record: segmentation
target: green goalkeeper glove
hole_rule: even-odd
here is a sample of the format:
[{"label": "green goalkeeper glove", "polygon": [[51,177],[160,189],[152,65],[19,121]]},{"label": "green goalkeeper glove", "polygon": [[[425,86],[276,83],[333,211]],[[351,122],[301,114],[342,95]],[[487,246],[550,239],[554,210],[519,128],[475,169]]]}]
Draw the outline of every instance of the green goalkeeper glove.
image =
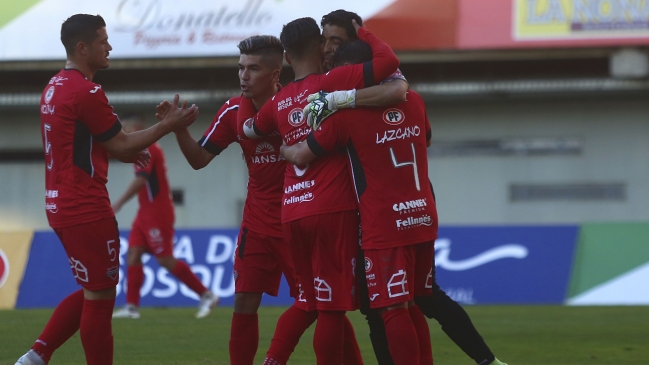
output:
[{"label": "green goalkeeper glove", "polygon": [[308,126],[312,128],[314,131],[318,129],[324,120],[339,109],[351,108],[355,108],[356,89],[350,90],[336,91],[329,93],[322,91],[309,95],[307,101],[309,102],[303,110],[304,117]]}]

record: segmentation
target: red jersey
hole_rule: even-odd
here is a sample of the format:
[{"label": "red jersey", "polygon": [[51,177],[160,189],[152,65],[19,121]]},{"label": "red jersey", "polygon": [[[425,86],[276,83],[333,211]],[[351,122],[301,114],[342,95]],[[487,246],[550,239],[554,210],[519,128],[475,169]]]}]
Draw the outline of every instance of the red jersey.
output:
[{"label": "red jersey", "polygon": [[87,80],[81,72],[75,69],[64,69],[51,79],[43,92],[40,102],[42,138],[45,152],[46,166],[45,172],[46,198],[45,206],[50,227],[63,228],[114,217],[106,187],[108,166],[108,152],[99,142],[106,142],[121,132],[121,124],[108,101],[100,85]]},{"label": "red jersey", "polygon": [[[302,79],[293,81],[266,103],[255,116],[251,102],[242,102],[239,116],[240,132],[244,122],[253,123],[259,134],[268,135],[277,132],[282,136],[286,144],[290,145],[303,141],[311,130],[305,123],[302,111],[306,104],[308,95],[323,90],[331,91],[345,89],[362,88],[366,85],[374,85],[392,74],[398,66],[398,60],[389,46],[377,38],[363,27],[359,31],[359,38],[369,43],[373,51],[373,60],[362,64],[350,65],[336,68],[325,74],[319,75],[312,74]],[[282,222],[288,222],[313,215],[330,213],[356,209],[356,204],[346,163],[347,157],[341,153],[317,160],[306,166],[287,165],[284,181],[284,194],[282,200]],[[246,120],[254,116],[251,121]]]},{"label": "red jersey", "polygon": [[174,218],[174,207],[168,180],[164,153],[156,142],[148,148],[152,158],[146,168],[142,168],[134,164],[136,176],[146,177],[146,185],[138,191],[138,196],[139,208],[136,220],[143,222],[156,222],[173,224]]},{"label": "red jersey", "polygon": [[395,106],[380,108],[364,108],[344,110],[333,115],[324,122],[319,130],[308,136],[307,141],[311,150],[318,155],[335,150],[336,146],[346,146],[359,204],[364,249],[380,249],[420,243],[436,239],[438,223],[435,203],[428,178],[427,142],[431,133],[424,103],[420,95],[409,90],[407,101]]},{"label": "red jersey", "polygon": [[249,100],[241,97],[236,97],[227,101],[217,113],[212,123],[198,143],[206,150],[214,155],[218,155],[232,143],[237,142],[241,147],[249,171],[248,192],[244,208],[243,219],[243,225],[252,231],[276,237],[283,237],[280,218],[282,187],[286,162],[279,153],[282,141],[278,134],[254,140],[241,139],[237,132],[237,117],[240,100]]}]

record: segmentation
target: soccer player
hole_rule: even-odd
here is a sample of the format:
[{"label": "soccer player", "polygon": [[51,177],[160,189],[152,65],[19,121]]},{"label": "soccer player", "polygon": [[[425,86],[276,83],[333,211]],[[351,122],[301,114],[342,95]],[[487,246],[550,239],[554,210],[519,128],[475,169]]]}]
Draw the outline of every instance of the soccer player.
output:
[{"label": "soccer player", "polygon": [[[175,131],[177,141],[185,157],[192,167],[197,170],[206,166],[232,143],[239,143],[249,170],[248,192],[234,262],[235,289],[234,308],[229,347],[231,365],[252,365],[257,350],[259,338],[258,310],[264,293],[277,297],[282,272],[285,276],[296,302],[279,318],[271,348],[284,363],[288,360],[303,332],[317,319],[317,312],[308,312],[304,301],[299,300],[299,294],[287,245],[284,243],[280,220],[281,203],[286,162],[278,153],[283,140],[278,135],[252,140],[237,138],[237,113],[241,102],[249,102],[255,111],[278,92],[284,49],[277,37],[264,35],[244,39],[238,45],[240,56],[238,66],[242,96],[229,99],[218,111],[211,125],[197,143],[186,128]],[[360,358],[357,350],[350,348],[347,352],[349,359]],[[346,331],[354,332],[350,323],[346,323]],[[159,111],[164,115],[166,104],[160,106]]]},{"label": "soccer player", "polygon": [[[301,165],[312,163],[316,156],[336,151],[337,146],[347,148],[360,211],[365,268],[370,306],[379,311],[385,325],[389,349],[395,364],[433,364],[429,331],[425,317],[414,303],[414,295],[432,296],[432,265],[435,239],[437,235],[437,214],[431,188],[427,185],[428,171],[426,148],[431,135],[424,103],[419,94],[408,92],[408,101],[386,108],[358,108],[333,115],[320,129],[307,137],[306,142],[282,147],[282,153],[289,162]],[[336,65],[347,63],[360,63],[372,57],[370,47],[364,42],[357,40],[342,44],[334,58]]]},{"label": "soccer player", "polygon": [[[473,325],[468,315],[460,305],[449,297],[439,286],[436,281],[434,261],[431,274],[433,295],[415,296],[415,301],[423,313],[430,318],[434,318],[441,324],[444,331],[463,351],[480,365],[506,365],[495,357]],[[374,312],[364,308],[364,300],[361,296],[361,310],[366,316],[371,330],[370,334],[375,353],[379,364],[384,365],[394,364],[389,352],[383,351],[387,348],[384,329],[375,319]],[[356,42],[352,42],[337,50],[335,57],[341,65],[346,59],[351,62],[362,59],[363,51],[363,46]],[[359,277],[366,276],[362,266],[358,266],[360,270]],[[327,15],[323,19],[323,24],[330,21]],[[366,289],[361,286],[359,290],[362,294]],[[349,41],[354,38],[345,38],[345,42]],[[333,96],[327,99],[336,100]],[[368,56],[367,48],[364,55]],[[312,116],[311,118],[318,119]]]},{"label": "soccer player", "polygon": [[96,71],[109,67],[109,53],[112,49],[109,43],[103,18],[97,15],[76,14],[67,19],[61,26],[61,40],[66,50],[67,58],[65,68],[51,78],[42,95],[41,102],[42,139],[44,145],[46,165],[45,207],[49,223],[60,239],[65,249],[73,275],[83,289],[69,295],[58,305],[40,336],[29,351],[17,361],[16,365],[43,365],[48,363],[54,351],[79,330],[88,365],[105,365],[113,363],[113,342],[111,322],[119,270],[119,234],[106,187],[109,153],[123,162],[134,162],[141,166],[148,164],[149,153],[144,150],[163,136],[178,128],[190,125],[199,114],[196,106],[178,108],[178,94],[164,119],[151,128],[132,134],[123,133],[120,121],[110,105],[100,85],[92,82]]},{"label": "soccer player", "polygon": [[[354,266],[358,237],[358,216],[344,156],[342,154],[309,166],[292,166],[286,170],[282,212],[282,218],[285,240],[289,243],[297,276],[310,311],[318,310],[318,322],[315,329],[314,344],[318,364],[342,364],[343,348],[345,342],[356,339],[343,334],[345,311],[356,309],[354,290]],[[242,131],[249,139],[278,132],[289,145],[302,141],[309,131],[302,116],[302,109],[309,91],[342,87],[363,87],[365,77],[375,83],[388,77],[398,66],[398,60],[390,48],[365,29],[359,27],[359,37],[369,40],[374,52],[374,60],[364,70],[363,66],[344,68],[322,75],[321,35],[317,24],[312,18],[300,18],[285,25],[280,36],[286,52],[285,57],[295,72],[295,80],[283,89],[254,116],[254,111],[241,100],[238,120],[242,123]],[[275,354],[271,345],[266,364],[284,364],[283,359]],[[354,102],[354,91],[344,98],[349,102]],[[248,116],[254,117],[244,123]]]},{"label": "soccer player", "polygon": [[[218,304],[219,298],[204,286],[186,263],[173,257],[174,219],[174,207],[166,171],[167,171],[164,154],[160,146],[155,143],[148,148],[151,158],[149,164],[145,168],[135,165],[135,178],[123,194],[112,206],[115,213],[121,210],[122,206],[137,194],[138,195],[139,209],[129,236],[129,246],[127,254],[127,277],[126,306],[113,313],[113,318],[139,318],[140,289],[144,281],[144,273],[141,258],[145,251],[154,255],[159,264],[165,268],[200,297],[199,309],[195,318],[203,318],[210,314],[212,307]],[[146,129],[146,123],[140,115],[133,114],[122,119],[123,129],[126,133],[130,133]]]}]

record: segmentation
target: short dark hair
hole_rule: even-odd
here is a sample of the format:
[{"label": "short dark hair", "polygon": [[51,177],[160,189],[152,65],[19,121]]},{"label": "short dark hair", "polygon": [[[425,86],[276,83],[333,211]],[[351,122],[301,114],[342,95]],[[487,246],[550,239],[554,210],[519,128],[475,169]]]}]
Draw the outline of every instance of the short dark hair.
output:
[{"label": "short dark hair", "polygon": [[321,37],[320,30],[315,20],[309,17],[296,19],[283,26],[282,31],[280,35],[280,39],[289,57],[296,58],[301,58],[316,50],[318,50],[321,44]]},{"label": "short dark hair", "polygon": [[98,37],[97,30],[106,26],[104,19],[99,15],[79,14],[75,14],[63,22],[61,29],[61,40],[68,56],[74,55],[77,43],[82,42],[90,44]]},{"label": "short dark hair", "polygon": [[355,64],[364,63],[373,59],[373,54],[371,46],[366,42],[359,39],[353,39],[342,43],[337,49],[333,57],[333,63],[335,67],[341,66],[346,63]]},{"label": "short dark hair", "polygon": [[361,26],[363,25],[362,18],[358,14],[344,10],[340,9],[331,12],[323,16],[321,22],[321,26],[323,29],[325,25],[334,25],[345,29],[348,39],[358,39],[354,26],[352,24],[352,19],[356,20],[357,24]]},{"label": "short dark hair", "polygon": [[269,67],[277,67],[281,68],[282,66],[283,55],[284,49],[281,42],[277,37],[269,35],[257,35],[245,39],[240,42],[237,47],[239,48],[240,54],[260,56],[261,60]]}]

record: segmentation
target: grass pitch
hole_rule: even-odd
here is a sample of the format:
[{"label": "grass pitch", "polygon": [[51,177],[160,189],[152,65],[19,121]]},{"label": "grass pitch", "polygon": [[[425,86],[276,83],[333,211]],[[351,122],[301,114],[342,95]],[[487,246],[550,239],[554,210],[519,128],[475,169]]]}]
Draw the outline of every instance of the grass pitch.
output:
[{"label": "grass pitch", "polygon": [[[598,364],[632,365],[649,364],[649,307],[574,307],[552,306],[468,306],[467,310],[475,324],[497,357],[511,365],[565,365]],[[122,319],[113,321],[115,345],[115,365],[166,365],[170,364],[199,365],[229,364],[228,345],[232,307],[216,308],[210,317],[200,320],[193,319],[195,309],[142,309],[142,318],[138,320]],[[0,310],[0,364],[13,364],[17,358],[27,351],[42,329],[53,310]],[[475,364],[445,336],[437,322],[429,321],[436,365]],[[255,363],[261,364],[271,339],[276,321],[285,308],[263,306],[260,310],[260,344]],[[50,365],[79,365],[85,363],[78,333],[55,353]],[[376,364],[363,317],[357,312],[348,314],[355,327],[358,340],[366,364]],[[303,337],[291,359],[290,364],[316,364],[312,348],[313,327]]]}]

